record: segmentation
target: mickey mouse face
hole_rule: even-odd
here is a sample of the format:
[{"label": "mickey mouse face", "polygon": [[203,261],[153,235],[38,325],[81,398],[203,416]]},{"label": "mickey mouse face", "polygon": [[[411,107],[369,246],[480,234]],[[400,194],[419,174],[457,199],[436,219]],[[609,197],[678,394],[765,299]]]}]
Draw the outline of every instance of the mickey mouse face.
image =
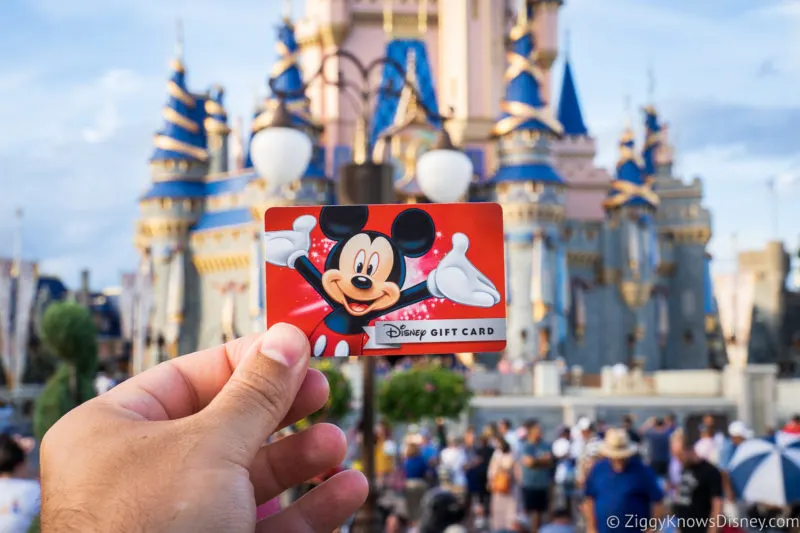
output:
[{"label": "mickey mouse face", "polygon": [[326,270],[323,276],[323,287],[332,298],[346,307],[347,311],[354,316],[361,316],[371,311],[386,309],[398,301],[401,289],[396,282],[390,279],[396,259],[393,245],[386,237],[369,233],[360,233],[347,240],[342,247],[339,256],[339,268]]},{"label": "mickey mouse face", "polygon": [[329,254],[322,277],[323,290],[335,301],[340,304],[353,316],[362,316],[372,312],[387,309],[398,302],[405,279],[405,257],[419,257],[429,250],[435,238],[435,229],[432,220],[428,214],[418,209],[409,209],[400,213],[393,223],[391,237],[382,233],[363,229],[366,224],[369,212],[367,206],[336,206],[323,208],[320,217],[320,226],[326,237],[337,242]]}]

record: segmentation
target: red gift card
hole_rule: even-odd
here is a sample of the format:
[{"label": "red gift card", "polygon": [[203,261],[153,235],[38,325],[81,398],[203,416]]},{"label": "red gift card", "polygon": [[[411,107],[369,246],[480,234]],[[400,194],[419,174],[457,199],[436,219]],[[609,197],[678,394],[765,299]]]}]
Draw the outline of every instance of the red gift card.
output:
[{"label": "red gift card", "polygon": [[273,207],[266,211],[264,237],[267,327],[280,322],[293,323],[308,334],[314,356],[441,354],[468,352],[498,352],[506,345],[503,223],[500,205],[488,203],[443,204]]}]

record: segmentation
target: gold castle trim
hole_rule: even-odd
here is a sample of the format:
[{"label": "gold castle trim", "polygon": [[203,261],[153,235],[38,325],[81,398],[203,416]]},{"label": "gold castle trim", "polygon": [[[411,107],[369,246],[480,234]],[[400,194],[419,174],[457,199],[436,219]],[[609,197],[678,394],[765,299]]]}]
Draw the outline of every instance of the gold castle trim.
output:
[{"label": "gold castle trim", "polygon": [[502,206],[504,223],[510,223],[527,222],[537,220],[560,222],[565,218],[565,210],[563,206],[551,205],[523,204],[507,204]]},{"label": "gold castle trim", "polygon": [[664,227],[659,229],[659,235],[662,236],[672,235],[674,239],[674,244],[707,244],[713,234],[709,226],[687,226],[685,227]]},{"label": "gold castle trim", "polygon": [[644,199],[654,206],[658,206],[660,202],[658,195],[653,191],[649,185],[638,185],[622,180],[616,180],[612,182],[611,188],[620,193],[607,199],[603,203],[604,207],[609,208],[617,207],[636,196],[640,197]]},{"label": "gold castle trim", "polygon": [[251,257],[249,253],[241,253],[237,254],[227,254],[199,255],[194,257],[193,262],[199,274],[203,275],[226,271],[248,269],[251,262]]},{"label": "gold castle trim", "polygon": [[200,130],[198,124],[191,120],[181,115],[173,109],[169,107],[164,107],[162,113],[162,115],[165,120],[182,128],[192,133],[196,133]]},{"label": "gold castle trim", "polygon": [[621,278],[621,273],[619,269],[612,268],[608,268],[598,265],[595,278],[596,283],[603,285],[610,285],[618,283]]},{"label": "gold castle trim", "polygon": [[539,109],[524,103],[515,101],[503,101],[501,104],[501,112],[511,115],[498,121],[492,130],[491,135],[495,137],[503,136],[515,130],[515,129],[529,120],[538,120],[552,130],[555,134],[559,136],[563,134],[563,127],[553,116],[549,106],[545,106]]},{"label": "gold castle trim", "polygon": [[229,127],[224,123],[212,117],[207,117],[204,121],[204,127],[208,133],[223,135],[227,135],[231,131]]},{"label": "gold castle trim", "polygon": [[243,237],[248,239],[252,236],[252,232],[256,230],[257,226],[251,222],[205,230],[191,233],[191,243],[198,246],[202,246],[208,243],[219,244],[224,240],[237,241]]},{"label": "gold castle trim", "polygon": [[572,265],[581,266],[595,266],[600,261],[601,257],[599,253],[593,252],[569,251],[567,253],[568,264]]},{"label": "gold castle trim", "polygon": [[194,108],[196,104],[195,99],[187,92],[177,85],[174,81],[170,80],[167,84],[167,90],[169,95],[179,100],[190,108]]},{"label": "gold castle trim", "polygon": [[677,270],[677,264],[673,262],[665,263],[667,262],[661,262],[657,267],[656,271],[659,276],[666,277],[673,277]]},{"label": "gold castle trim", "polygon": [[184,235],[195,221],[188,219],[166,218],[160,218],[158,219],[146,219],[138,221],[136,227],[136,235],[144,239],[148,239],[162,237],[170,237]]},{"label": "gold castle trim", "polygon": [[188,155],[205,162],[209,158],[206,150],[188,144],[162,135],[156,135],[154,142],[154,146],[167,151],[171,151]]},{"label": "gold castle trim", "polygon": [[627,306],[632,309],[637,309],[643,306],[650,299],[652,288],[652,284],[648,283],[643,283],[626,281],[619,284],[619,288],[622,299]]},{"label": "gold castle trim", "polygon": [[209,99],[205,101],[204,107],[207,114],[214,115],[218,115],[227,116],[226,110],[217,102],[213,100]]}]

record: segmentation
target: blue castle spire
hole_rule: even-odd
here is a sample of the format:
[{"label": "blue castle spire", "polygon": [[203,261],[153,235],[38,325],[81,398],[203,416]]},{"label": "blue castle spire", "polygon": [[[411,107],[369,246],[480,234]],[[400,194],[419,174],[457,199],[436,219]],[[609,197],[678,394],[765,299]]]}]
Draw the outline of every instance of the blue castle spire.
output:
[{"label": "blue castle spire", "polygon": [[634,134],[629,124],[622,133],[619,146],[620,155],[616,168],[616,175],[609,192],[609,196],[605,202],[605,207],[609,209],[624,206],[643,206],[654,207],[658,205],[659,201],[657,196],[645,181],[643,170],[643,163],[637,155],[635,149]]},{"label": "blue castle spire", "polygon": [[[271,69],[267,82],[269,87],[269,78],[274,80],[275,90],[290,94],[284,98],[295,125],[301,127],[315,124],[311,117],[308,98],[302,91],[303,87],[303,81],[298,62],[300,50],[295,35],[294,26],[287,17],[278,28],[276,46],[278,59]],[[266,100],[265,104],[255,118],[253,124],[253,133],[257,133],[269,123],[278,104],[278,98],[273,95]]]},{"label": "blue castle spire", "polygon": [[644,170],[645,181],[655,179],[656,169],[656,157],[661,141],[661,127],[656,109],[652,106],[648,106],[643,109],[645,118],[645,141],[642,155],[644,163]]},{"label": "blue castle spire", "polygon": [[492,181],[496,183],[507,181],[533,181],[563,184],[564,180],[552,167],[549,155],[548,139],[561,136],[564,130],[561,124],[551,116],[550,109],[541,98],[540,87],[544,77],[534,62],[535,48],[529,25],[523,22],[514,27],[510,33],[511,46],[507,54],[508,62],[505,78],[508,82],[505,97],[501,105],[501,115],[492,131],[492,136],[501,140],[511,139],[518,132],[539,134],[538,138],[526,153],[522,154],[517,150],[505,155],[501,145],[501,163]]},{"label": "blue castle spire", "polygon": [[550,115],[549,109],[541,97],[540,87],[544,79],[543,73],[534,63],[535,47],[533,37],[527,24],[515,26],[510,32],[511,46],[507,54],[508,64],[504,79],[508,80],[505,97],[501,104],[502,115],[492,130],[493,136],[500,137],[516,131],[537,131],[559,137],[563,132],[563,126]]},{"label": "blue castle spire", "polygon": [[[308,97],[302,92],[303,86],[302,74],[298,62],[300,49],[296,39],[293,25],[287,15],[278,28],[276,46],[278,59],[271,69],[267,82],[269,87],[269,80],[274,79],[274,90],[289,94],[284,99],[295,126],[314,129],[318,126],[311,116]],[[249,169],[253,167],[250,151],[250,144],[254,135],[269,124],[280,100],[273,94],[266,100],[262,106],[258,106],[254,113],[252,129],[248,143],[244,166]],[[312,153],[312,159],[303,177],[305,179],[326,179],[325,170],[325,150],[316,143]]]},{"label": "blue castle spire", "polygon": [[562,124],[565,135],[574,136],[588,135],[588,130],[584,122],[575,84],[573,77],[569,57],[565,62],[564,74],[559,102],[558,113],[558,121]]},{"label": "blue castle spire", "polygon": [[208,98],[205,102],[205,109],[207,116],[204,122],[205,129],[210,133],[218,133],[225,134],[229,132],[227,112],[224,106],[224,90],[219,86],[212,87]]},{"label": "blue castle spire", "polygon": [[[404,80],[412,80],[422,105],[435,114],[439,113],[435,89],[426,45],[421,38],[392,38],[388,43],[386,49],[386,57],[393,61],[384,65],[380,87],[388,90],[379,92],[377,96],[372,130],[370,134],[370,145],[374,147],[379,138],[391,128],[401,126],[403,121],[415,119],[417,117],[399,116],[410,111],[402,107]],[[426,123],[435,128],[441,127],[440,121],[419,111],[418,116],[423,117]],[[395,64],[401,67],[403,71],[398,71]]]},{"label": "blue castle spire", "polygon": [[206,149],[206,133],[203,125],[206,117],[206,113],[203,103],[205,97],[198,97],[190,93],[187,87],[185,69],[182,59],[182,46],[179,42],[177,57],[171,63],[172,74],[167,84],[167,90],[169,95],[167,103],[162,112],[165,122],[163,127],[156,135],[154,141],[154,151],[150,161],[179,160],[205,162],[209,159]]}]

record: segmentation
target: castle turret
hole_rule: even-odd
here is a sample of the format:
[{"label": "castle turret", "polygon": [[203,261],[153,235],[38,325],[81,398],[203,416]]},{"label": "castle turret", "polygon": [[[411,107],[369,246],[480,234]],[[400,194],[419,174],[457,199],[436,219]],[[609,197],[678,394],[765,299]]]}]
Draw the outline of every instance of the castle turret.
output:
[{"label": "castle turret", "polygon": [[[377,161],[387,161],[393,164],[396,189],[400,200],[414,203],[427,201],[416,179],[416,164],[423,154],[433,148],[438,138],[438,131],[442,126],[440,119],[426,114],[425,107],[434,114],[438,114],[437,94],[424,33],[424,25],[418,25],[415,30],[406,27],[402,32],[393,28],[391,13],[387,13],[385,21],[388,41],[385,56],[391,58],[402,68],[402,72],[393,64],[385,64],[379,86],[389,89],[378,93],[374,115],[373,129],[369,133],[369,145],[374,147],[372,156]],[[426,15],[424,9],[419,17]]]},{"label": "castle turret", "polygon": [[542,99],[540,89],[544,79],[541,69],[534,62],[536,52],[525,12],[520,14],[518,23],[510,32],[509,62],[505,77],[508,81],[505,98],[501,104],[501,115],[493,130],[493,136],[498,140],[499,166],[493,178],[497,200],[503,207],[506,233],[509,317],[507,354],[513,361],[558,355],[564,332],[559,331],[568,307],[566,252],[560,233],[564,218],[565,182],[553,168],[550,147],[551,140],[562,136],[563,127],[552,115],[550,109]]},{"label": "castle turret", "polygon": [[644,108],[645,144],[643,151],[645,183],[657,191],[660,203],[657,215],[657,231],[659,235],[660,261],[657,269],[660,292],[667,295],[666,309],[668,313],[665,348],[670,357],[663,361],[662,368],[704,368],[711,364],[719,366],[724,356],[720,349],[709,349],[709,340],[718,334],[717,310],[714,303],[709,256],[706,249],[711,233],[711,215],[702,205],[703,193],[702,183],[698,177],[688,183],[673,175],[673,151],[667,136],[667,125],[660,122],[656,108],[651,104]]},{"label": "castle turret", "polygon": [[205,110],[207,114],[204,124],[208,140],[209,166],[209,172],[212,176],[228,172],[228,145],[230,130],[227,119],[227,113],[223,103],[224,90],[221,86],[215,85],[210,89],[208,98],[205,102]]},{"label": "castle turret", "polygon": [[564,68],[564,74],[559,101],[557,118],[563,127],[565,136],[588,136],[588,130],[584,122],[583,116],[572,72],[570,59],[567,57]]},{"label": "castle turret", "polygon": [[615,272],[615,280],[622,305],[620,310],[625,327],[620,338],[613,339],[614,348],[608,354],[612,359],[606,362],[611,364],[620,362],[633,363],[635,359],[642,359],[647,369],[657,368],[660,364],[660,353],[657,348],[657,331],[651,316],[645,310],[651,306],[651,296],[656,283],[660,252],[655,223],[655,212],[660,200],[645,179],[644,164],[635,151],[634,135],[629,123],[622,134],[619,147],[620,155],[616,167],[616,175],[605,204],[607,212],[607,235],[603,252],[606,269]]},{"label": "castle turret", "polygon": [[153,183],[140,200],[141,215],[137,228],[136,243],[145,259],[152,262],[152,273],[155,285],[153,292],[155,296],[150,325],[150,338],[155,340],[141,365],[146,368],[161,359],[183,353],[181,347],[185,344],[182,329],[184,318],[186,284],[192,283],[196,275],[189,260],[188,240],[189,230],[202,213],[205,193],[205,179],[209,166],[205,123],[207,95],[195,95],[187,89],[186,73],[182,57],[182,46],[179,41],[177,56],[171,63],[172,73],[167,84],[168,100],[162,112],[165,123],[154,139],[154,150],[150,163]]},{"label": "castle turret", "polygon": [[537,49],[537,54],[535,58],[535,62],[542,72],[543,81],[541,89],[541,95],[545,102],[551,102],[550,87],[551,87],[550,78],[551,68],[558,54],[558,11],[563,4],[563,0],[527,0],[529,12],[532,16],[532,27]]},{"label": "castle turret", "polygon": [[[319,142],[320,127],[311,116],[308,97],[303,93],[303,78],[298,64],[299,50],[293,23],[286,17],[278,30],[276,45],[278,60],[273,66],[267,78],[268,89],[283,93],[285,102],[294,126],[304,130],[315,142],[309,167],[301,179],[278,190],[274,190],[269,183],[269,176],[262,176],[253,184],[262,191],[262,208],[277,200],[294,204],[316,204],[329,202],[332,188],[331,183],[325,173],[325,153]],[[276,94],[272,94],[256,110],[250,138],[270,124],[280,101]],[[248,144],[248,153],[246,166],[252,167]],[[274,87],[269,87],[269,79],[273,80]]]}]

